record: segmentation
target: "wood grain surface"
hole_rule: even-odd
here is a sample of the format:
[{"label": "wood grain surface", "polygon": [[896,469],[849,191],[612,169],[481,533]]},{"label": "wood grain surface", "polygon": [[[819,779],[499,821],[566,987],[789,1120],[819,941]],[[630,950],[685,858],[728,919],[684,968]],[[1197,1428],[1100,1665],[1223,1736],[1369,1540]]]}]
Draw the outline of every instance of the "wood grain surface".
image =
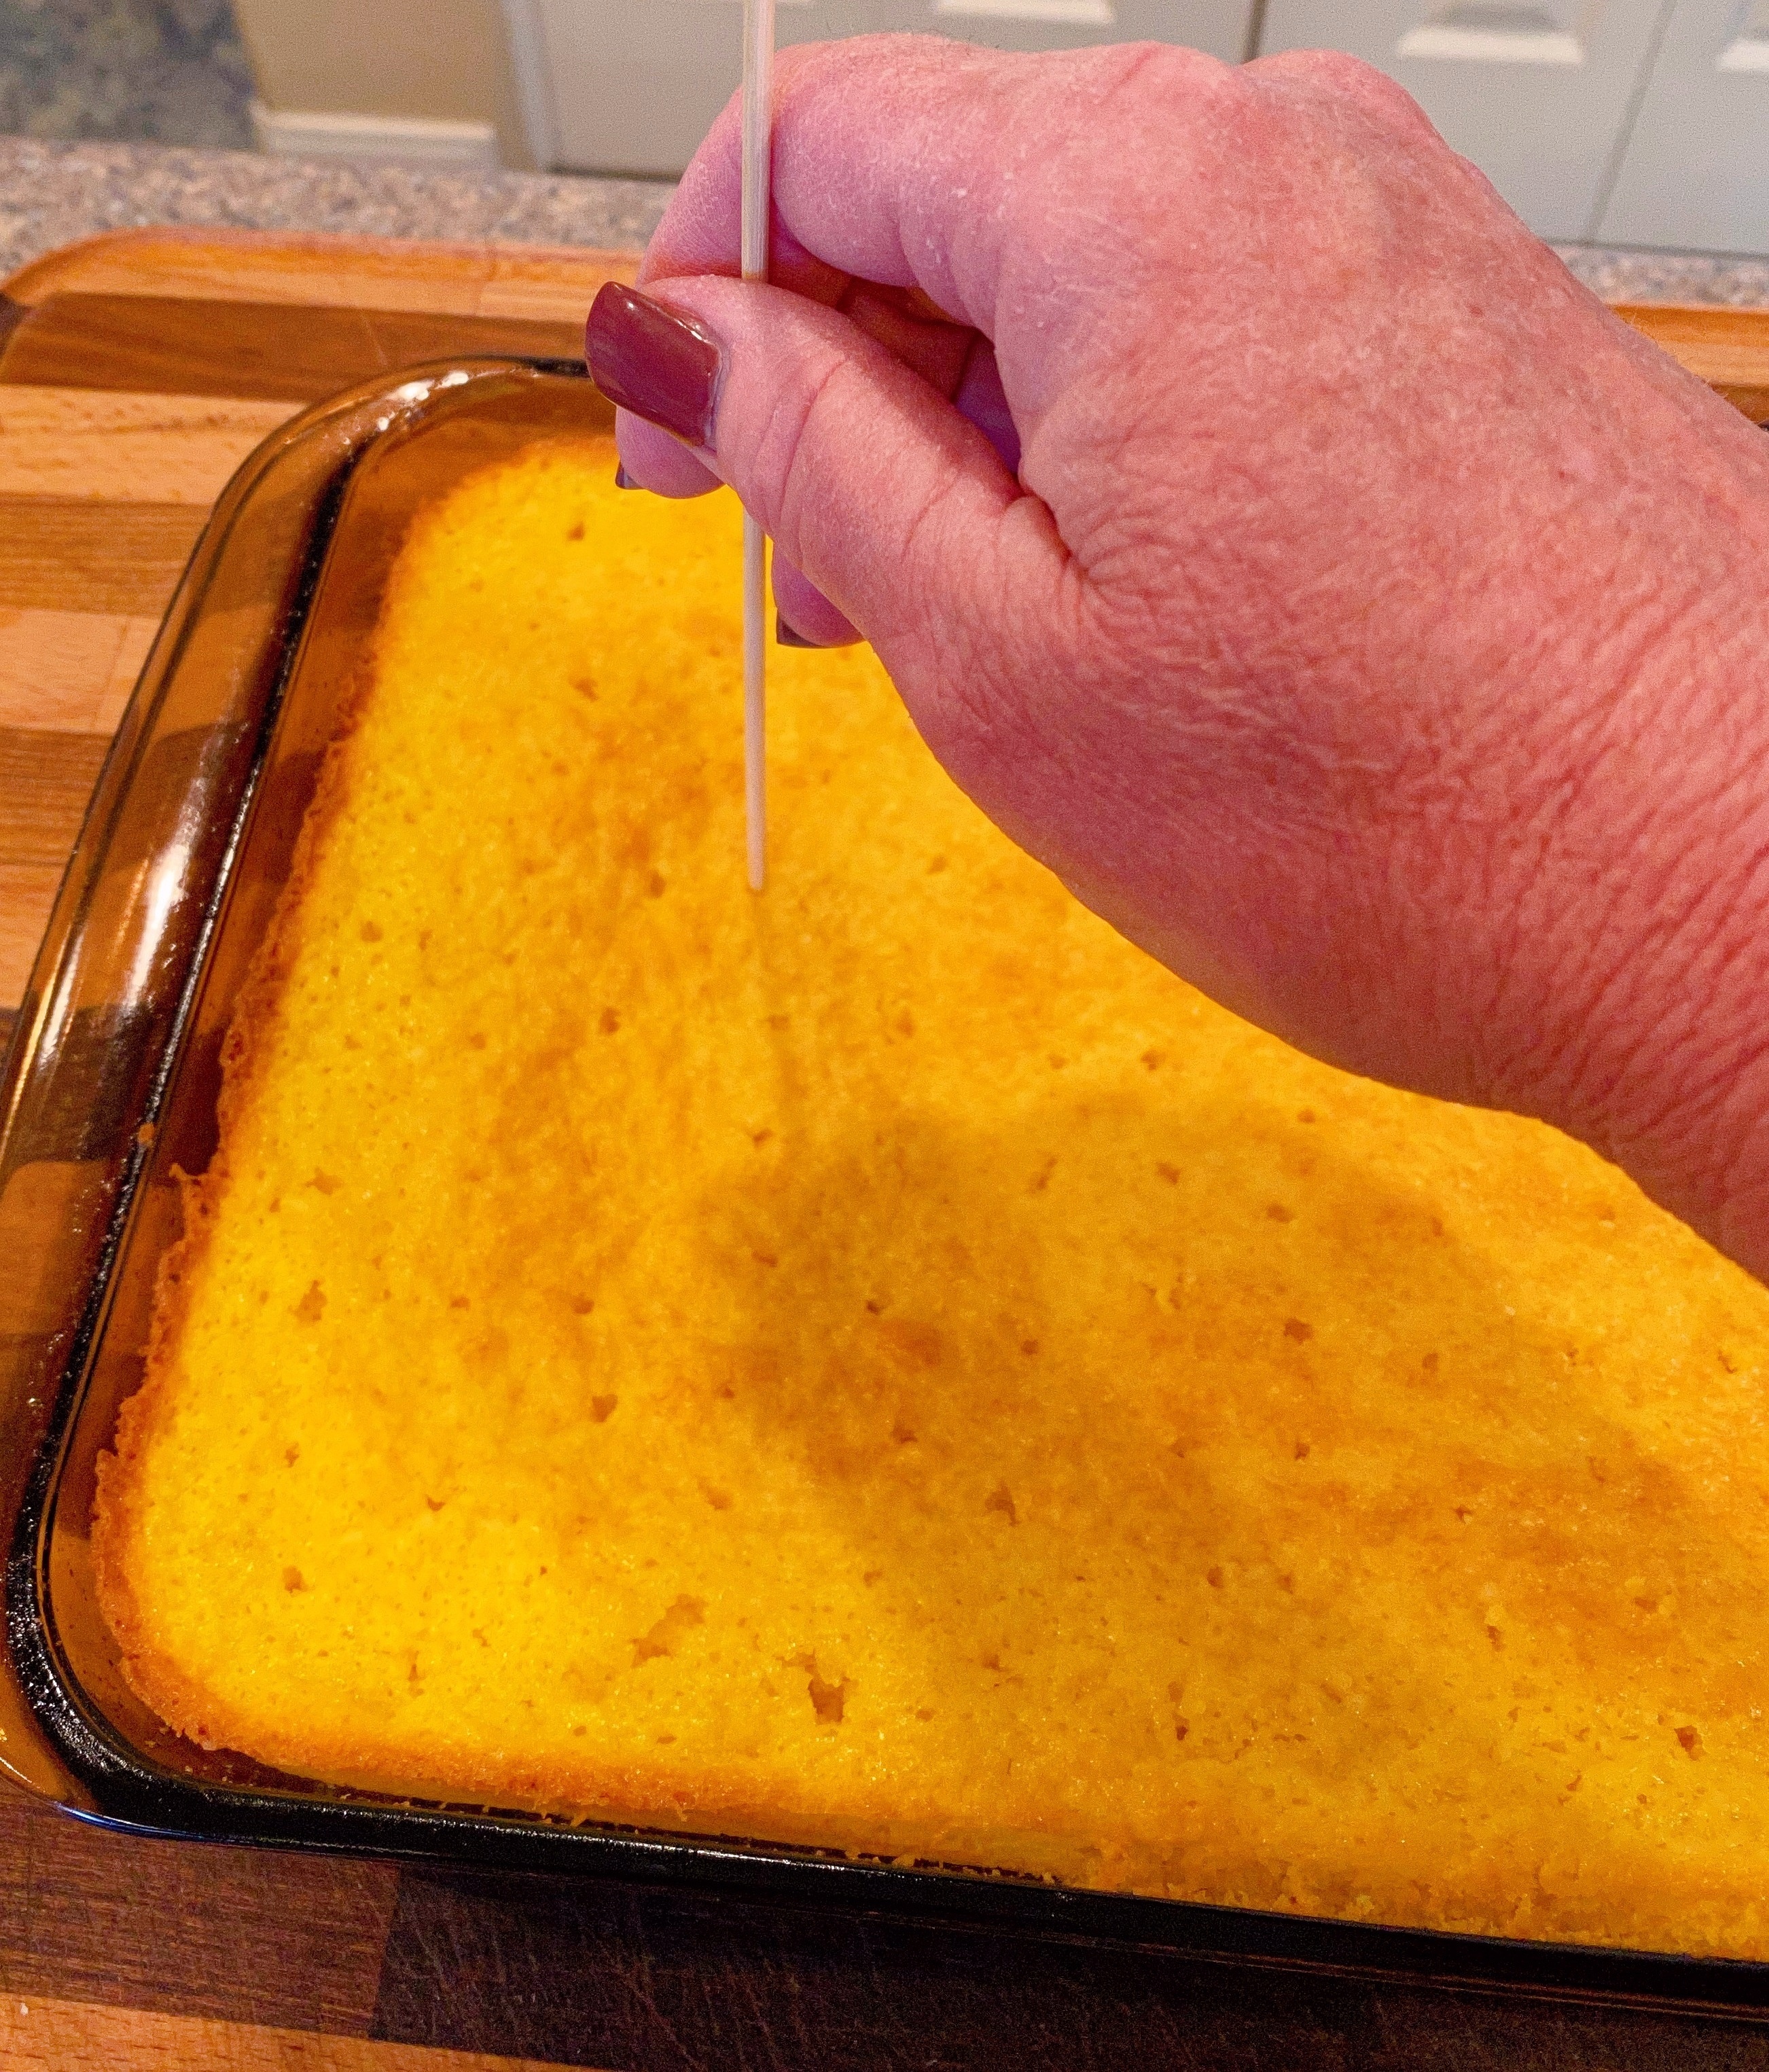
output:
[{"label": "wood grain surface", "polygon": [[[421,2072],[516,2065],[817,2072],[1010,2065],[1037,2072],[1337,2067],[1627,2072],[1769,2066],[1769,2026],[1711,2014],[1541,2000],[1269,1969],[607,1885],[179,1843],[109,1832],[0,1788],[0,2066]],[[307,400],[413,360],[487,350],[573,354],[596,286],[631,273],[633,255],[157,230],[120,233],[52,255],[13,277],[0,300],[0,1042],[4,1041],[101,758],[209,504],[257,442]],[[1629,319],[1759,417],[1769,417],[1769,317],[1730,311],[1633,311]]]}]

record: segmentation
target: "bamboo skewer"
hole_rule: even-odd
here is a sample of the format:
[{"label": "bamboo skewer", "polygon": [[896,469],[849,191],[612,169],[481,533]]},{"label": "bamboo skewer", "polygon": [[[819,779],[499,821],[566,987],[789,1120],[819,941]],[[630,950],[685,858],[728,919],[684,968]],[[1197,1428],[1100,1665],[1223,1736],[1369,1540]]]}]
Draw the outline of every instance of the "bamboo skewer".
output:
[{"label": "bamboo skewer", "polygon": [[[775,36],[775,0],[743,0],[743,53],[742,106],[741,271],[747,282],[768,279],[771,137],[771,88]],[[747,876],[751,890],[761,891],[766,876],[765,694],[766,691],[766,542],[762,526],[746,509],[743,520],[744,754]]]}]

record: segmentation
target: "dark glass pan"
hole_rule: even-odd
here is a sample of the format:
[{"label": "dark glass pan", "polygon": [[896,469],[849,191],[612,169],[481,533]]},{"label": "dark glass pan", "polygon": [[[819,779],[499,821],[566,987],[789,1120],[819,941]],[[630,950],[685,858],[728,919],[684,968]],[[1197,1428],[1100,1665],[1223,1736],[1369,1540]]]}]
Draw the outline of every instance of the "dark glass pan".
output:
[{"label": "dark glass pan", "polygon": [[1769,1966],[1463,1937],[1063,1889],[981,1864],[912,1866],[730,1836],[656,1832],[504,1809],[378,1796],[270,1771],[239,1755],[204,1750],[163,1725],[129,1690],[95,1598],[88,1539],[97,1459],[111,1441],[118,1406],[139,1382],[156,1267],[180,1219],[172,1168],[201,1171],[214,1150],[220,1044],[242,977],[278,897],[323,754],[356,682],[389,568],[409,516],[465,473],[549,433],[607,429],[610,409],[579,372],[560,364],[476,360],[366,386],[303,414],[262,446],[224,492],[193,556],[101,776],[20,1015],[0,1091],[0,1516],[7,1528],[5,1647],[0,1653],[0,1770],[75,1813],[146,1832],[735,1889],[815,1904],[994,1922],[1037,1933],[1219,1952],[1228,1961],[1408,1973],[1509,1989],[1769,2007]]}]

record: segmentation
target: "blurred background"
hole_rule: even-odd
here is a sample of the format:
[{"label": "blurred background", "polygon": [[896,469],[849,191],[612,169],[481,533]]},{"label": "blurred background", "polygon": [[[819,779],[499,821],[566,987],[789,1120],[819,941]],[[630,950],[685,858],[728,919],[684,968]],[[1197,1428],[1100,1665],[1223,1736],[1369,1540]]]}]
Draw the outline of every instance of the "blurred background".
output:
[{"label": "blurred background", "polygon": [[[238,147],[274,154],[468,168],[501,166],[659,177],[677,174],[738,76],[740,0],[0,0],[0,131],[46,138],[124,139]],[[783,43],[884,29],[932,31],[1004,47],[1033,50],[1151,37],[1194,44],[1230,60],[1295,47],[1330,47],[1357,53],[1399,80],[1540,234],[1552,239],[1688,252],[1769,254],[1769,0],[780,0]]]}]

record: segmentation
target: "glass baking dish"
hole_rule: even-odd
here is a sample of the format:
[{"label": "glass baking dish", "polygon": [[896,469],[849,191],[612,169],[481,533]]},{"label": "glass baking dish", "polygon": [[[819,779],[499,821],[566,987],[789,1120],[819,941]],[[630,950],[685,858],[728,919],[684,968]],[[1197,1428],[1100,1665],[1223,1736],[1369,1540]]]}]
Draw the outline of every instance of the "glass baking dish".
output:
[{"label": "glass baking dish", "polygon": [[502,1808],[379,1796],[273,1772],[241,1755],[202,1749],[163,1725],[129,1689],[95,1597],[88,1538],[97,1457],[111,1444],[118,1407],[140,1381],[156,1268],[180,1224],[173,1168],[200,1172],[214,1151],[221,1044],[248,963],[269,920],[325,750],[355,689],[385,582],[409,518],[463,475],[550,433],[607,430],[612,413],[579,369],[562,363],[486,359],[426,368],[360,388],[304,413],[257,450],[220,499],[185,574],[104,770],[21,1011],[0,1092],[0,1494],[10,1543],[0,1681],[0,1770],[76,1814],[144,1832],[669,1881],[816,1903],[992,1921],[1034,1932],[1207,1951],[1233,1960],[1397,1972],[1550,1992],[1769,2007],[1769,1965],[1463,1936],[1068,1889],[985,1865],[907,1864],[726,1836],[688,1836]]}]

